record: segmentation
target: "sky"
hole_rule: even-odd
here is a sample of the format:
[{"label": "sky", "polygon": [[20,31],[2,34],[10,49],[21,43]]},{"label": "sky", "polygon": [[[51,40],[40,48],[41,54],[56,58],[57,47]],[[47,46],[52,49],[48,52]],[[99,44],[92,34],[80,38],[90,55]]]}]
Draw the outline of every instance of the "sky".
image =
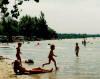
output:
[{"label": "sky", "polygon": [[[47,21],[48,26],[55,30],[56,32],[61,33],[84,33],[95,34],[100,33],[100,0],[41,0],[39,1],[41,2],[37,3],[31,0],[30,2],[24,2],[24,3],[21,7],[20,5],[20,9],[22,9],[21,16],[26,15],[26,14],[35,17],[33,16],[38,16],[40,15],[40,11],[44,12],[46,21]],[[12,3],[13,5],[13,2]],[[10,6],[11,8],[11,5]]]}]

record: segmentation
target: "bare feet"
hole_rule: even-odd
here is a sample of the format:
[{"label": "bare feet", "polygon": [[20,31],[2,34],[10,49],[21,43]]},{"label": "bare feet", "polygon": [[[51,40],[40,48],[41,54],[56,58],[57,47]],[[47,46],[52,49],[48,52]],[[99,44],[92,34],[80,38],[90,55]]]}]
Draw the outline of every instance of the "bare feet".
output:
[{"label": "bare feet", "polygon": [[57,70],[60,68],[56,67],[56,71]]},{"label": "bare feet", "polygon": [[44,64],[41,66],[44,67]]},{"label": "bare feet", "polygon": [[50,71],[51,73],[53,71],[53,67]]}]

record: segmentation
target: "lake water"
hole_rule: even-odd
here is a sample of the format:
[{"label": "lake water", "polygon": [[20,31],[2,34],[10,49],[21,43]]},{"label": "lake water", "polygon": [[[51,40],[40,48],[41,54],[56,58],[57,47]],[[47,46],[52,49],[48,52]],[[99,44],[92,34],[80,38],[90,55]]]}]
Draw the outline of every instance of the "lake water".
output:
[{"label": "lake water", "polygon": [[[39,40],[40,45],[36,46],[36,45],[38,42],[37,41],[28,43],[26,42],[22,45],[21,50],[22,54],[21,56],[23,60],[28,59],[33,59],[35,63],[33,64],[35,65],[28,65],[30,68],[35,67],[41,67],[42,64],[48,62],[48,57],[47,59],[50,50],[50,46],[47,44],[50,43],[55,44],[55,51],[54,51],[57,56],[55,58],[57,62],[57,67],[58,65],[59,69],[58,71],[51,72],[53,73],[39,74],[30,76],[30,78],[28,79],[100,79],[100,38],[94,39],[91,38],[86,40],[89,41],[89,42],[86,47],[83,46],[81,42],[82,42],[82,39],[73,39],[57,40],[40,41]],[[16,58],[15,53],[16,55],[16,49],[17,43],[12,43],[8,45],[4,45],[0,44],[0,47],[4,46],[8,46],[10,48],[0,48],[0,55],[2,55],[8,57],[13,60],[17,59]],[[74,48],[75,50],[75,43],[78,42],[80,47],[79,57],[77,57],[76,58]],[[52,66],[55,70],[53,62],[49,65],[47,65],[43,68],[52,68]]]}]

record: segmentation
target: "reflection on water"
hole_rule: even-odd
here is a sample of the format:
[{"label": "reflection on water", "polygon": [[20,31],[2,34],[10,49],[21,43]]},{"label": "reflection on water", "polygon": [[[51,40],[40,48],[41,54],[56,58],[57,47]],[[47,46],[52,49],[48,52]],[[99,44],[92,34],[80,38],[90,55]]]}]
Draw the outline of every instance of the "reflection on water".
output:
[{"label": "reflection on water", "polygon": [[[84,47],[81,43],[82,40],[77,39],[73,40],[72,39],[70,40],[66,39],[68,40],[58,40],[44,41],[40,41],[40,45],[38,46],[36,46],[37,42],[30,42],[29,44],[25,42],[22,46],[21,51],[22,51],[22,55],[21,56],[23,60],[26,59],[33,59],[35,63],[34,65],[27,65],[31,68],[36,67],[41,67],[42,64],[48,61],[48,56],[50,48],[49,47],[48,43],[54,43],[56,47],[55,52],[55,53],[58,57],[55,58],[57,62],[59,69],[58,71],[55,71],[51,73],[41,74],[36,74],[30,75],[31,78],[29,79],[100,79],[100,48],[100,40],[88,40],[93,43],[88,43],[86,47]],[[16,55],[16,43],[11,43],[13,44],[9,44],[9,47],[11,48],[0,48],[0,55],[4,55],[14,60],[16,58],[15,53]],[[75,54],[74,50],[76,41],[77,43],[78,41],[80,48],[79,57],[76,57]],[[54,68],[54,66],[52,62],[50,65],[45,66],[46,69]]]}]

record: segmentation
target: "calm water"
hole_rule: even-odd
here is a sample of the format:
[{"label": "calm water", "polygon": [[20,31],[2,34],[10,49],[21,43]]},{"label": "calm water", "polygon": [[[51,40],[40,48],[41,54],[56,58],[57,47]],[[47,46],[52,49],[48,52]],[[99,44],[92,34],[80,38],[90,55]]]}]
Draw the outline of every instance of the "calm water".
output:
[{"label": "calm water", "polygon": [[[22,54],[21,56],[23,60],[28,59],[33,59],[35,63],[34,65],[29,65],[30,68],[34,67],[38,67],[42,65],[43,63],[48,62],[48,57],[47,59],[49,52],[50,48],[48,44],[48,43],[52,43],[55,44],[56,48],[54,52],[58,57],[55,58],[57,62],[57,64],[59,68],[59,69],[56,73],[55,71],[51,73],[44,74],[40,74],[29,76],[30,78],[28,79],[100,79],[100,40],[99,38],[97,39],[87,39],[90,43],[89,42],[85,48],[81,43],[82,39],[74,39],[68,40],[70,39],[60,40],[54,40],[46,41],[42,41],[38,42],[41,44],[38,46],[36,46],[37,42],[30,42],[29,44],[26,42],[23,44],[21,48]],[[8,57],[13,60],[17,58],[15,57],[16,51],[16,49],[17,43],[13,43],[6,46],[11,47],[9,48],[0,48],[0,55],[4,55],[4,56]],[[80,51],[78,59],[75,55],[74,49],[75,47],[75,43],[78,42],[80,47]],[[54,68],[54,66],[52,62],[51,64],[44,67],[45,68]],[[0,47],[2,47],[2,44],[0,44]],[[3,46],[5,46],[4,44]]]}]

